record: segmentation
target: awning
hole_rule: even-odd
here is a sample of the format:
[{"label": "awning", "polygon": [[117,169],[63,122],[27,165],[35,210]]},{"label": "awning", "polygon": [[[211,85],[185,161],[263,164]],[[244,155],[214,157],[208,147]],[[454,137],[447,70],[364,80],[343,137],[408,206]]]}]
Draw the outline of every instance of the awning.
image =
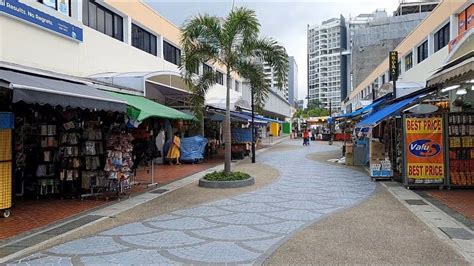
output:
[{"label": "awning", "polygon": [[128,106],[127,111],[129,117],[140,122],[150,117],[157,117],[169,119],[182,120],[197,120],[194,116],[181,112],[177,110],[160,104],[141,96],[130,95],[113,92],[105,92],[112,96],[120,99],[126,102]]},{"label": "awning", "polygon": [[355,127],[364,127],[373,126],[377,125],[380,121],[389,116],[396,113],[414,103],[418,100],[426,96],[426,94],[417,94],[417,95],[406,98],[388,105],[381,109],[369,115],[359,122]]},{"label": "awning", "polygon": [[375,100],[375,101],[368,105],[351,113],[339,115],[334,117],[335,119],[342,118],[352,118],[363,114],[364,113],[369,111],[376,107],[385,101],[388,97],[388,95]]},{"label": "awning", "polygon": [[92,109],[108,111],[125,112],[127,107],[125,102],[93,87],[83,84],[58,78],[54,78],[3,69],[0,69],[0,79],[7,83],[9,88],[13,90],[13,103],[22,101],[31,104],[35,104],[68,107],[86,109]]},{"label": "awning", "polygon": [[[252,121],[252,116],[243,113],[231,112],[231,116],[237,117],[239,118],[246,119],[248,123]],[[257,116],[255,116],[254,119],[254,123],[259,124],[267,124],[267,121],[262,120],[262,119],[257,118]]]},{"label": "awning", "polygon": [[435,74],[428,80],[427,85],[429,87],[441,85],[451,81],[464,75],[466,76],[466,79],[470,79],[474,78],[474,50],[466,55],[459,58],[447,64],[440,70]]}]

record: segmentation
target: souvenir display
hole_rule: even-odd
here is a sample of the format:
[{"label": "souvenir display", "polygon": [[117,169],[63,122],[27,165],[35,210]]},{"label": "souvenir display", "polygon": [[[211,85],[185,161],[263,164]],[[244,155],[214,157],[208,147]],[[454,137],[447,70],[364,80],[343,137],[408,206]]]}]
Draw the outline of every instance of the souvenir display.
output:
[{"label": "souvenir display", "polygon": [[449,182],[450,186],[474,186],[474,113],[450,113],[448,116],[448,127],[449,161],[449,175],[450,179]]}]

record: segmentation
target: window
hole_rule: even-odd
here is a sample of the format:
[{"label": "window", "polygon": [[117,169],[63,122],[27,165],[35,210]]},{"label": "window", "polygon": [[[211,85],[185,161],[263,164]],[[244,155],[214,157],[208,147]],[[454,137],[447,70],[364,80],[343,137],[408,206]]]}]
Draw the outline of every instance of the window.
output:
[{"label": "window", "polygon": [[401,61],[398,61],[398,68],[397,66],[398,70],[397,68],[398,71],[397,76],[400,76],[401,74]]},{"label": "window", "polygon": [[224,74],[218,71],[216,71],[216,83],[221,84],[219,85],[224,85]]},{"label": "window", "polygon": [[407,71],[412,68],[413,64],[413,55],[411,51],[406,57],[405,55],[405,71]]},{"label": "window", "polygon": [[132,46],[133,46],[148,53],[152,54],[156,56],[157,55],[156,42],[157,39],[156,36],[147,31],[140,27],[135,24],[132,23]]},{"label": "window", "polygon": [[70,16],[71,14],[70,10],[71,8],[70,0],[36,0],[39,2],[53,9],[54,9],[67,16]]},{"label": "window", "polygon": [[385,75],[384,73],[381,77],[381,84],[385,84]]},{"label": "window", "polygon": [[213,72],[211,71],[213,71],[212,67],[206,64],[203,64],[203,73]]},{"label": "window", "polygon": [[166,41],[163,41],[163,49],[164,59],[167,61],[172,63],[179,66],[180,62],[181,53],[180,49],[174,46]]},{"label": "window", "polygon": [[417,60],[418,58],[417,62],[419,63],[426,59],[428,56],[428,41],[426,41],[419,46],[418,45],[417,52],[418,53]]},{"label": "window", "polygon": [[[83,23],[87,26],[105,34],[118,40],[123,41],[123,18],[92,0],[83,0]],[[61,7],[61,2],[65,0],[59,0]]]},{"label": "window", "polygon": [[235,91],[240,91],[240,86],[238,85],[240,85],[238,81],[236,79],[235,81],[235,88],[234,86]]},{"label": "window", "polygon": [[434,38],[434,52],[437,52],[448,44],[450,39],[450,25],[449,23],[444,26],[437,32],[435,33]]}]

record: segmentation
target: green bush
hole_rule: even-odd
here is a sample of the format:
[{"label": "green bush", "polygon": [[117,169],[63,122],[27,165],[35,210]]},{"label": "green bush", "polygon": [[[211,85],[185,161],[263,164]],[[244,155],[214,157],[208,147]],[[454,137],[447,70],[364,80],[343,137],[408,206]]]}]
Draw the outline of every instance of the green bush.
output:
[{"label": "green bush", "polygon": [[207,174],[204,177],[205,180],[212,181],[231,181],[242,180],[250,178],[250,175],[247,174],[242,172],[232,172],[229,174],[225,174],[223,171],[219,172],[215,171],[215,172]]}]

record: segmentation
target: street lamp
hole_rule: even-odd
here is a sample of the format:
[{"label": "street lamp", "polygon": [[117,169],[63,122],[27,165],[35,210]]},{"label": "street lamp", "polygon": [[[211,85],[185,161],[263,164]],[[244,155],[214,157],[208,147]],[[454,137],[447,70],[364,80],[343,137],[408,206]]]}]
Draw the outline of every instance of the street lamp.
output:
[{"label": "street lamp", "polygon": [[252,138],[252,157],[251,162],[254,163],[255,163],[255,133],[254,120],[255,116],[254,109],[254,90],[252,85],[251,88],[251,108],[252,118],[251,122]]},{"label": "street lamp", "polygon": [[332,116],[332,102],[330,98],[329,101],[329,139],[328,144],[331,145],[333,144],[332,137],[332,121],[333,123]]}]

